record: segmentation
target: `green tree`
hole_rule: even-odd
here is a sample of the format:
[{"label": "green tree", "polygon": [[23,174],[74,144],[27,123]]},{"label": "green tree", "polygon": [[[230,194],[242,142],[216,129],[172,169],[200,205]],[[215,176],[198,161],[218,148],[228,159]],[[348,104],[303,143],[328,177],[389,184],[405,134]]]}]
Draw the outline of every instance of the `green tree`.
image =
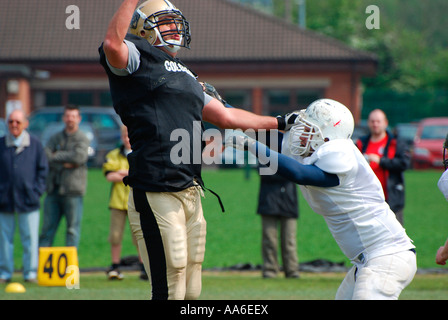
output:
[{"label": "green tree", "polygon": [[[377,54],[379,62],[377,76],[363,81],[368,88],[388,89],[400,92],[410,92],[421,89],[429,89],[440,88],[448,90],[448,30],[446,20],[446,12],[448,12],[448,1],[444,0],[334,0],[307,0],[306,5],[306,12],[307,28],[314,30],[344,42],[354,48],[369,51]],[[272,0],[272,13],[283,19],[290,14],[293,18],[288,20],[297,23],[298,19],[298,0]],[[372,4],[377,6],[380,10],[380,29],[367,29],[365,23],[368,16],[365,9]]]}]

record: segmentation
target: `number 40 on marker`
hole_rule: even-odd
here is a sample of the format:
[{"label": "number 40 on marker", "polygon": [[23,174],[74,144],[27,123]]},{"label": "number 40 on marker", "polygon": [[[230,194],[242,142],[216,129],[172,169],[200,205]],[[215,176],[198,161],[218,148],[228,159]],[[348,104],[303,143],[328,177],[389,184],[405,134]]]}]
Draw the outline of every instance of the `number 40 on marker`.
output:
[{"label": "number 40 on marker", "polygon": [[65,286],[69,289],[79,289],[79,270],[77,252],[76,247],[41,247],[39,250],[39,259],[37,276],[39,285],[46,286]]}]

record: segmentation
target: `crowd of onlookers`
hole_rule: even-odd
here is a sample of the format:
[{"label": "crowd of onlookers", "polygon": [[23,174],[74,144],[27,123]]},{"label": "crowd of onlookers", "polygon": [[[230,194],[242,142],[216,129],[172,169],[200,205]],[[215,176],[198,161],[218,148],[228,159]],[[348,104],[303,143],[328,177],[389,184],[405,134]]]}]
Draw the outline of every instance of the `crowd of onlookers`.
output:
[{"label": "crowd of onlookers", "polygon": [[[36,282],[38,262],[38,248],[52,246],[55,235],[62,218],[66,220],[67,226],[65,242],[66,246],[78,247],[83,209],[83,198],[86,192],[88,151],[89,141],[85,134],[79,128],[81,116],[78,106],[66,106],[63,115],[64,128],[51,136],[43,147],[41,141],[26,130],[29,124],[26,114],[20,109],[13,110],[7,117],[6,124],[7,130],[0,140],[0,282],[10,282],[14,271],[13,246],[16,223],[16,215],[23,249],[23,277],[26,282]],[[122,235],[126,217],[128,192],[122,181],[123,175],[127,175],[128,164],[125,153],[131,151],[127,131],[122,129],[123,146],[107,155],[104,169],[107,180],[124,189],[120,192],[114,194],[109,207],[113,210],[110,236],[112,259],[112,266],[108,272],[109,278],[123,278],[117,267],[120,261]],[[41,197],[46,191],[46,196],[43,203],[43,217],[42,228],[39,235]],[[142,278],[147,278],[142,268]],[[109,161],[110,156],[116,157]],[[116,199],[119,195],[123,199]],[[118,159],[122,160],[117,164]]]}]

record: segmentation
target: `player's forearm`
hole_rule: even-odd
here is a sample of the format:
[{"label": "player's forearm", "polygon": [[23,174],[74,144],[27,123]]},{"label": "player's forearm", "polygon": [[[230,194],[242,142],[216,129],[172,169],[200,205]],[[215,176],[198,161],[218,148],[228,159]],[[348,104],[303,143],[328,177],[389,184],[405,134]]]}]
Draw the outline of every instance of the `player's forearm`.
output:
[{"label": "player's forearm", "polygon": [[[123,67],[123,65],[118,65],[115,62],[125,58],[127,59],[127,52],[123,52],[126,50],[126,46],[123,41],[126,35],[134,12],[139,0],[125,0],[121,5],[113,17],[109,24],[104,41],[104,49],[107,56],[112,65],[116,67]],[[122,63],[118,62],[120,64],[127,62],[128,61],[122,61]]]},{"label": "player's forearm", "polygon": [[257,130],[264,129],[269,130],[274,129],[278,129],[278,120],[274,117],[258,115],[239,108],[234,108],[229,105],[224,106],[221,102],[216,99],[212,99],[208,104],[204,106],[203,113],[203,120],[211,123],[223,129],[240,129],[244,130],[251,129]]},{"label": "player's forearm", "polygon": [[140,0],[125,0],[121,5],[113,17],[109,24],[108,29],[106,35],[106,40],[109,40],[113,42],[123,42],[130,24],[133,14],[139,1]]},{"label": "player's forearm", "polygon": [[234,108],[228,108],[229,115],[227,128],[234,129],[240,129],[244,130],[251,129],[264,129],[269,130],[278,128],[278,120],[274,117],[257,115],[242,109]]},{"label": "player's forearm", "polygon": [[127,171],[123,171],[123,170],[121,171],[112,171],[107,173],[106,175],[106,179],[110,182],[122,182],[123,178],[128,175]]},{"label": "player's forearm", "polygon": [[[261,164],[266,164],[270,161],[277,161],[277,173],[287,179],[297,184],[322,187],[333,187],[339,185],[339,179],[337,175],[328,173],[313,165],[304,165],[289,157],[283,154],[275,152],[260,142],[256,142],[249,146],[249,151],[259,158]],[[272,163],[270,167],[273,167]]]}]

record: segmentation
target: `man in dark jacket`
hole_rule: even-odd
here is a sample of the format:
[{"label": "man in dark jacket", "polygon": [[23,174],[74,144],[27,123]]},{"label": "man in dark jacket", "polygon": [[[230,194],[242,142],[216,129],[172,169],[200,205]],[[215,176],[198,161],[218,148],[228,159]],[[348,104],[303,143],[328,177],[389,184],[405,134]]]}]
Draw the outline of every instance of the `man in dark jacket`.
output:
[{"label": "man in dark jacket", "polygon": [[404,226],[403,215],[403,211],[405,203],[405,195],[404,172],[410,165],[410,157],[408,148],[405,141],[396,138],[387,130],[388,122],[387,118],[384,112],[379,109],[375,109],[369,114],[368,123],[370,134],[361,138],[357,141],[357,145],[360,150],[365,156],[371,167],[382,184],[385,198],[391,209],[395,214],[399,222]]},{"label": "man in dark jacket", "polygon": [[261,215],[262,219],[262,251],[263,263],[262,274],[264,278],[268,278],[275,277],[279,271],[278,256],[278,230],[280,227],[281,251],[284,272],[287,278],[297,278],[299,275],[296,236],[298,213],[298,204],[296,184],[278,175],[260,175],[260,187],[257,213]]},{"label": "man in dark jacket", "polygon": [[16,218],[14,213],[18,213],[18,221],[23,250],[23,274],[25,281],[36,281],[38,261],[38,239],[40,198],[45,190],[45,181],[48,170],[48,165],[46,156],[40,141],[27,132],[28,121],[22,110],[13,110],[8,118],[8,132],[6,136],[0,139],[0,283],[10,281],[14,270],[13,245]]}]

